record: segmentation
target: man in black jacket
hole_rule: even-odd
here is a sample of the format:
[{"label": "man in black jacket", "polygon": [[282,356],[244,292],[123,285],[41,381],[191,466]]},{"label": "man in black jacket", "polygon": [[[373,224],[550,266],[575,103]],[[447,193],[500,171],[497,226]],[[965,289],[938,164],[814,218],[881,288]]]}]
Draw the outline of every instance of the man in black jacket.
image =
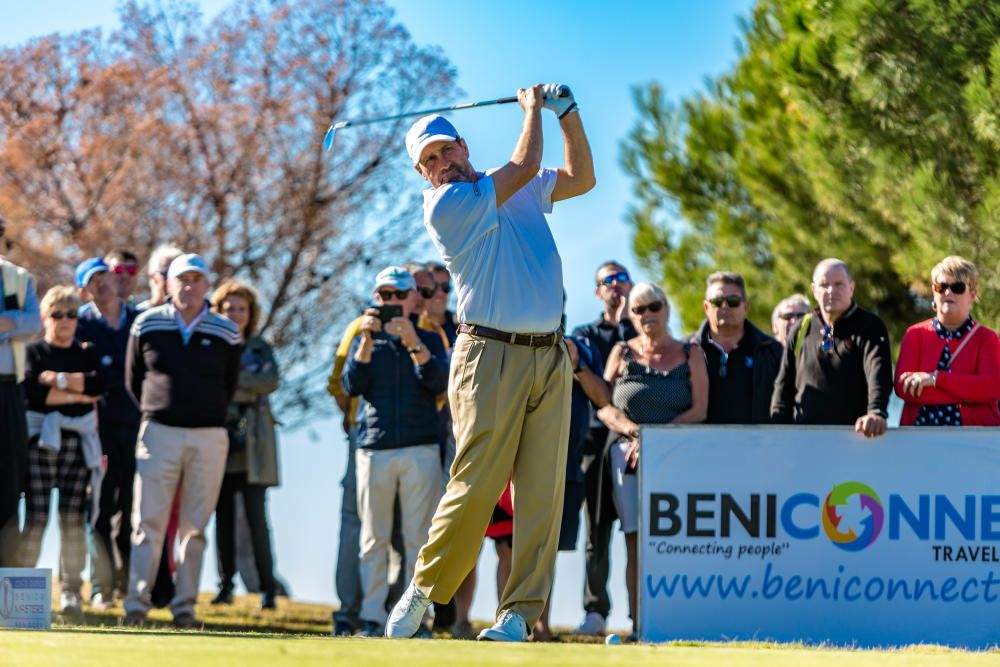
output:
[{"label": "man in black jacket", "polygon": [[871,438],[885,433],[888,401],[893,390],[892,363],[888,331],[879,317],[859,307],[853,300],[855,285],[845,262],[829,257],[820,262],[813,272],[812,290],[819,307],[801,319],[789,332],[780,370],[775,385],[771,409],[772,422],[779,423],[853,425],[857,432]]},{"label": "man in black jacket", "polygon": [[115,588],[124,593],[127,583],[131,545],[131,516],[135,467],[135,446],[140,423],[140,412],[125,389],[125,361],[129,332],[138,313],[119,296],[118,283],[108,264],[99,257],[83,261],[76,269],[77,286],[88,301],[79,311],[76,339],[89,343],[99,359],[99,372],[106,390],[98,403],[99,433],[107,468],[101,484],[98,507],[94,507],[93,538],[90,542],[91,558],[91,606],[99,610],[111,607]]},{"label": "man in black jacket", "polygon": [[701,346],[705,354],[709,379],[709,402],[706,423],[727,424],[750,424],[769,423],[771,399],[775,381],[781,361],[781,345],[746,319],[749,307],[744,280],[739,274],[728,272],[715,272],[707,278],[704,305],[706,319],[691,340]]},{"label": "man in black jacket", "polygon": [[436,399],[449,385],[443,338],[437,333],[417,329],[411,319],[415,301],[416,283],[403,267],[388,267],[377,275],[374,292],[377,306],[400,309],[396,317],[380,319],[380,309],[369,309],[361,321],[361,334],[353,341],[341,377],[347,395],[364,397],[364,406],[360,411],[356,464],[357,486],[357,509],[361,522],[359,565],[363,599],[359,615],[361,636],[381,636],[387,616],[389,542],[393,525],[393,506],[398,494],[406,567],[402,581],[410,581],[421,545],[426,537],[442,487],[442,479]]},{"label": "man in black jacket", "polygon": [[166,276],[171,301],[143,312],[132,326],[128,343],[125,374],[127,390],[142,410],[142,424],[137,444],[133,536],[125,623],[141,626],[151,605],[151,590],[159,564],[163,540],[176,489],[180,488],[176,592],[171,605],[175,627],[192,628],[198,625],[194,612],[205,542],[204,531],[216,505],[224,473],[228,447],[225,417],[238,380],[242,339],[235,323],[209,310],[205,298],[210,287],[207,265],[199,255],[187,254],[173,260]]}]

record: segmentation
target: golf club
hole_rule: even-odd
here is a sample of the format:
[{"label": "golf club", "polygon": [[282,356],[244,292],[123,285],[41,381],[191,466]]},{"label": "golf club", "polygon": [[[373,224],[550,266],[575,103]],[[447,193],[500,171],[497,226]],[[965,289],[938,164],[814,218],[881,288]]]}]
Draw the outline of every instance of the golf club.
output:
[{"label": "golf club", "polygon": [[[451,106],[429,109],[370,119],[364,119],[337,121],[331,125],[325,135],[323,142],[323,149],[328,152],[332,149],[336,131],[349,127],[372,124],[380,122],[391,121],[411,117],[487,106],[517,102],[517,96],[512,96],[489,100],[459,104]],[[559,97],[566,96],[565,86],[561,86],[559,90]]]}]

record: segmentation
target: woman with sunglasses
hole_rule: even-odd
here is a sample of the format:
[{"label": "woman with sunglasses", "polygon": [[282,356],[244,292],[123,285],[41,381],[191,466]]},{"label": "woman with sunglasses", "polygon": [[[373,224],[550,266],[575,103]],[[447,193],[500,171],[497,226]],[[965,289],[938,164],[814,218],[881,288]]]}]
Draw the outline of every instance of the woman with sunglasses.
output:
[{"label": "woman with sunglasses", "polygon": [[972,306],[977,297],[978,271],[973,263],[959,256],[948,256],[931,270],[934,317],[909,327],[902,341],[895,377],[895,391],[905,402],[900,425],[933,426],[1000,426],[998,403],[1000,399],[1000,340],[994,331],[975,321],[971,314]]},{"label": "woman with sunglasses", "polygon": [[46,293],[40,304],[44,338],[27,347],[24,385],[27,398],[29,443],[25,525],[21,537],[19,560],[22,567],[35,567],[39,558],[44,530],[49,520],[51,489],[59,488],[59,499],[61,606],[63,613],[79,613],[81,608],[81,575],[86,559],[84,508],[88,483],[98,490],[102,451],[97,429],[96,400],[104,390],[96,352],[75,339],[78,308],[83,304],[75,288],[68,286],[55,286]]},{"label": "woman with sunglasses", "polygon": [[[608,452],[610,457],[614,505],[626,538],[627,561],[626,574],[630,614],[634,624],[637,608],[637,567],[638,487],[635,473],[639,457],[639,424],[685,424],[702,422],[706,418],[708,401],[708,379],[705,360],[700,346],[674,339],[668,329],[669,303],[663,290],[651,283],[638,283],[630,292],[628,312],[638,336],[630,340],[617,343],[609,355],[605,375],[612,388],[612,403],[598,411],[598,416],[610,429]],[[638,628],[633,626],[633,635],[637,635]]]}]

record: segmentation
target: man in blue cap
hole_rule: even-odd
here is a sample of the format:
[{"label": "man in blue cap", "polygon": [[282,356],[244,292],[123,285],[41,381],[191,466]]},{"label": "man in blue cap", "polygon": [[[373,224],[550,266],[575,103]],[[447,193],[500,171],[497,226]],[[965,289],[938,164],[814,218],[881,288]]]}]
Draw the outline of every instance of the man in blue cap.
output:
[{"label": "man in blue cap", "polygon": [[114,591],[126,592],[131,545],[131,516],[135,467],[135,447],[140,421],[140,412],[125,389],[125,360],[130,328],[138,315],[137,311],[122,300],[110,266],[100,256],[81,261],[76,270],[76,284],[87,303],[79,310],[77,338],[94,348],[100,364],[99,368],[106,390],[98,403],[99,433],[107,468],[101,485],[98,507],[94,507],[93,538],[90,542],[91,562],[91,607],[102,611],[113,605]]},{"label": "man in blue cap", "polygon": [[235,323],[209,310],[206,296],[211,286],[207,265],[199,255],[185,253],[172,262],[166,275],[170,302],[141,313],[131,328],[126,355],[125,386],[143,414],[136,450],[136,479],[133,517],[138,521],[133,530],[128,594],[125,601],[126,625],[142,625],[151,604],[151,591],[159,563],[164,536],[175,493],[179,487],[180,501],[176,593],[170,605],[176,628],[198,627],[194,612],[205,542],[204,531],[216,505],[224,473],[228,444],[225,419],[238,379],[242,339]]}]

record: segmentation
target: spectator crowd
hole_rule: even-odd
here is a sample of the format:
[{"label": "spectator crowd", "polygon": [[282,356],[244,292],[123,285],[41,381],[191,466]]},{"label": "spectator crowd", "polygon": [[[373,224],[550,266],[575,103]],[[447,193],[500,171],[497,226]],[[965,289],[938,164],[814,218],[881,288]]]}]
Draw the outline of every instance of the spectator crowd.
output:
[{"label": "spectator crowd", "polygon": [[[35,567],[50,512],[51,490],[58,489],[60,606],[66,614],[124,604],[124,624],[140,626],[151,608],[169,605],[177,628],[199,627],[194,611],[209,520],[215,514],[219,590],[212,604],[232,604],[235,575],[260,596],[262,609],[274,609],[284,588],[274,570],[266,492],[280,483],[277,437],[269,397],[281,384],[274,350],[257,331],[263,305],[253,287],[229,278],[216,285],[203,258],[166,245],[152,252],[145,269],[149,299],[135,303],[141,264],[136,254],[120,249],[79,262],[74,285],[54,285],[39,297],[29,271],[0,259],[0,566]],[[995,331],[973,318],[980,273],[970,261],[951,255],[929,270],[933,316],[906,329],[893,370],[891,341],[883,320],[854,300],[855,285],[848,263],[831,257],[818,263],[811,277],[812,298],[795,294],[775,305],[768,333],[747,318],[752,295],[740,274],[722,271],[708,276],[704,292],[704,321],[691,336],[671,332],[669,299],[658,285],[633,281],[627,267],[613,260],[597,266],[594,287],[601,311],[594,321],[559,334],[573,370],[564,485],[551,502],[562,507],[557,550],[575,551],[582,522],[585,542],[583,619],[575,633],[602,636],[610,611],[610,547],[616,522],[625,539],[629,614],[636,612],[639,428],[646,424],[838,424],[872,439],[886,432],[890,395],[903,399],[903,426],[1000,426],[1000,342]],[[327,389],[342,412],[347,449],[335,581],[341,608],[333,616],[333,635],[379,636],[413,574],[449,479],[466,474],[467,462],[456,442],[454,411],[499,410],[504,406],[463,404],[455,389],[471,379],[451,362],[454,353],[488,366],[505,362],[461,341],[467,334],[449,304],[454,285],[445,264],[413,262],[381,270],[371,286],[370,303],[346,328],[336,348]],[[471,639],[469,612],[477,583],[475,568],[438,574],[453,579],[454,597],[427,610],[415,636],[444,632]],[[489,536],[498,555],[497,594],[501,598],[511,573],[514,526],[518,521],[509,481],[483,534],[470,529],[477,544]],[[550,640],[551,593],[531,631],[536,641]],[[89,554],[90,599],[80,598]],[[511,469],[491,470],[509,480]]]}]

